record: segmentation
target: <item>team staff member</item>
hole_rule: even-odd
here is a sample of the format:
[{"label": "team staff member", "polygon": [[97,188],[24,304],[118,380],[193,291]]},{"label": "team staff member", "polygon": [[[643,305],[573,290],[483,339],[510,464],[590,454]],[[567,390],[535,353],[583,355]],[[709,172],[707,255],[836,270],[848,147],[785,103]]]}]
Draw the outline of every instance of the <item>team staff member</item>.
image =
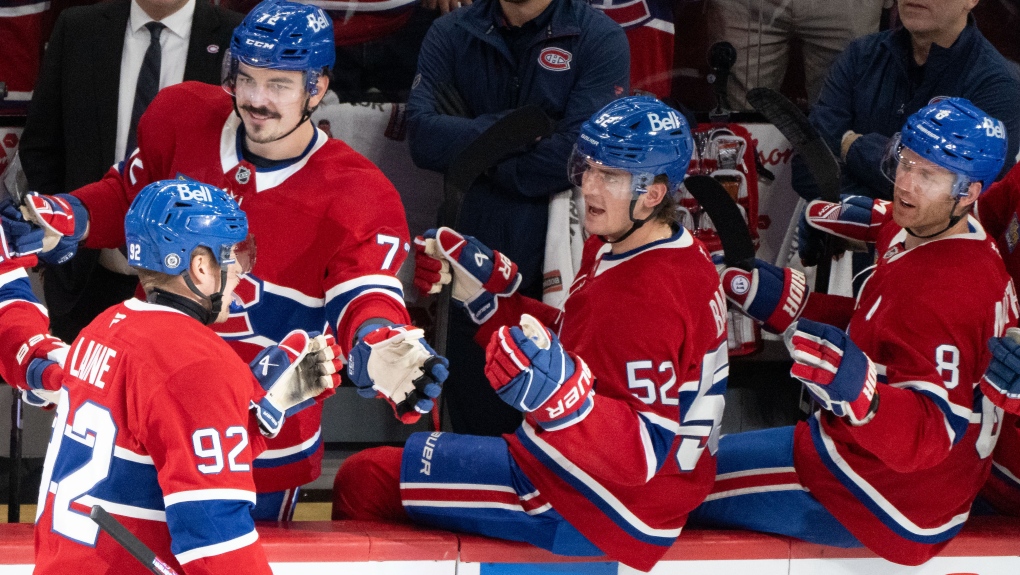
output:
[{"label": "team staff member", "polygon": [[[412,159],[418,167],[445,173],[456,156],[486,129],[511,110],[537,104],[556,124],[554,134],[510,155],[476,181],[462,203],[458,229],[516,261],[522,275],[521,294],[541,298],[549,195],[571,187],[563,168],[583,122],[615,98],[628,94],[629,50],[624,29],[583,0],[481,0],[436,20],[427,34],[418,59],[418,70],[408,101],[408,138]],[[516,429],[521,415],[501,402],[481,378],[484,362],[482,352],[470,341],[478,327],[459,313],[450,314],[449,354],[453,376],[443,393],[454,432],[495,435]]]}]

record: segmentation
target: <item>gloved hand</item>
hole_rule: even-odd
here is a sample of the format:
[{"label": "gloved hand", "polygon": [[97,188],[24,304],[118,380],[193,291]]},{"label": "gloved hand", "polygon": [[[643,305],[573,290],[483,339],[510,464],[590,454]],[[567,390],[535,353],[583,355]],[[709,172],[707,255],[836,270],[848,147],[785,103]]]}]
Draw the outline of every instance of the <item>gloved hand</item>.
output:
[{"label": "gloved hand", "polygon": [[824,232],[811,226],[807,220],[807,210],[801,213],[798,221],[797,236],[797,249],[799,257],[803,266],[808,267],[817,266],[825,255],[825,245],[826,237]]},{"label": "gloved hand", "polygon": [[251,401],[250,408],[254,414],[264,435],[271,438],[278,434],[286,418],[312,405],[315,397],[327,391],[331,393],[340,383],[339,370],[342,366],[342,354],[332,335],[313,335],[300,330],[294,330],[286,335],[280,343],[263,349],[248,366],[267,394],[257,402]]},{"label": "gloved hand", "polygon": [[22,400],[25,404],[42,409],[49,409],[56,406],[59,402],[60,396],[60,391],[51,391],[39,389],[40,390],[22,390]]},{"label": "gloved hand", "polygon": [[1008,412],[1020,415],[1020,329],[1012,327],[1006,330],[1005,337],[994,337],[989,339],[988,346],[992,354],[992,358],[980,384],[982,390],[992,403]]},{"label": "gloved hand", "polygon": [[879,403],[876,368],[872,361],[856,346],[845,332],[832,326],[807,320],[800,320],[785,330],[784,339],[794,361],[790,374],[804,383],[808,390],[823,408],[840,417],[846,417],[852,425],[858,426],[869,422],[877,411]]},{"label": "gloved hand", "polygon": [[70,260],[75,254],[79,244],[83,241],[88,229],[88,212],[80,200],[68,194],[45,196],[34,193],[26,196],[21,211],[25,219],[42,228],[44,233],[40,258],[45,262],[56,265]]},{"label": "gloved hand", "polygon": [[762,260],[755,259],[755,269],[750,272],[739,268],[725,268],[721,275],[721,282],[727,298],[744,311],[747,315],[763,324],[763,328],[773,333],[783,333],[789,325],[798,319],[806,305],[810,291],[803,272],[789,268],[780,268]]},{"label": "gloved hand", "polygon": [[[11,372],[11,377],[24,376],[22,399],[26,404],[46,409],[54,406],[58,400],[64,374],[62,366],[70,347],[61,340],[49,334],[39,334],[31,337],[20,346],[16,355],[17,367]],[[22,382],[11,381],[16,387],[22,387]]]},{"label": "gloved hand", "polygon": [[877,239],[879,229],[886,220],[890,205],[889,201],[877,200],[864,196],[843,194],[838,204],[816,200],[809,203],[804,211],[804,221],[813,228],[840,237],[867,243],[874,243]]},{"label": "gloved hand", "polygon": [[37,262],[36,254],[42,250],[44,233],[42,229],[30,222],[26,221],[22,213],[8,200],[4,200],[0,205],[0,275],[14,269],[34,267]]},{"label": "gloved hand", "polygon": [[499,297],[507,297],[513,294],[519,286],[522,278],[515,264],[502,253],[490,249],[470,236],[463,236],[448,227],[427,230],[423,236],[415,237],[416,265],[414,284],[424,294],[437,293],[445,283],[452,281],[452,299],[465,310],[473,321],[480,325],[489,319],[497,310]]},{"label": "gloved hand", "polygon": [[405,423],[413,423],[434,407],[434,400],[441,392],[443,383],[448,375],[448,361],[433,350],[424,339],[424,330],[405,325],[380,327],[372,326],[363,329],[364,333],[359,333],[358,341],[349,354],[348,375],[358,388],[358,393],[366,398],[383,397],[391,404],[398,419]]},{"label": "gloved hand", "polygon": [[547,430],[563,429],[584,419],[594,406],[593,382],[590,371],[581,358],[564,350],[557,337],[532,316],[525,314],[521,318],[520,327],[503,326],[493,334],[487,347],[485,373],[491,385],[501,399],[516,409],[528,414],[528,418]]}]

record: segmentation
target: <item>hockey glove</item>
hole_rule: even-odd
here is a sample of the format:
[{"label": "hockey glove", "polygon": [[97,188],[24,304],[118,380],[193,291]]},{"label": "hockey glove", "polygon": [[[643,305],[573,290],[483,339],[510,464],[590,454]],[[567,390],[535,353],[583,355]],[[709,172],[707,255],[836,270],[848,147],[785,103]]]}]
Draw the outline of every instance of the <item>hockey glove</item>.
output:
[{"label": "hockey glove", "polygon": [[365,328],[366,334],[359,333],[358,342],[353,348],[349,356],[348,375],[358,388],[358,393],[366,398],[383,397],[391,404],[398,419],[405,423],[413,423],[434,407],[434,399],[438,397],[448,373],[448,361],[433,350],[424,339],[424,330],[405,325],[393,326]]},{"label": "hockey glove", "polygon": [[1020,329],[1013,327],[1006,330],[1005,337],[994,337],[989,339],[988,346],[992,354],[992,358],[985,374],[980,383],[982,390],[992,403],[1008,412],[1020,415]]},{"label": "hockey glove", "polygon": [[424,235],[415,238],[416,258],[415,284],[423,294],[437,293],[442,285],[450,281],[449,267],[452,267],[452,299],[465,310],[473,321],[480,325],[489,319],[496,311],[499,297],[507,297],[513,294],[520,285],[522,277],[514,263],[502,253],[490,249],[471,236],[463,236],[451,229],[443,227],[426,231]]},{"label": "hockey glove", "polygon": [[36,254],[42,250],[44,233],[41,228],[25,220],[23,215],[8,199],[0,203],[0,274],[19,268],[26,268],[33,267],[37,262]]},{"label": "hockey glove", "polygon": [[557,337],[532,316],[525,314],[521,318],[520,327],[503,326],[493,334],[487,347],[485,373],[491,385],[501,399],[516,409],[529,414],[527,418],[547,430],[563,429],[584,419],[594,406],[591,372],[581,358],[564,350]]},{"label": "hockey glove", "polygon": [[267,394],[257,402],[251,401],[250,408],[254,413],[263,434],[271,438],[278,434],[286,418],[312,405],[315,397],[328,390],[332,390],[339,385],[339,370],[342,366],[340,349],[332,336],[312,335],[300,330],[293,330],[280,343],[263,349],[248,366]]},{"label": "hockey glove", "polygon": [[883,200],[877,200],[864,196],[843,194],[838,204],[818,200],[810,202],[805,209],[804,219],[811,227],[846,239],[869,243],[874,243],[877,239],[879,229],[886,220],[890,203]]},{"label": "hockey glove", "polygon": [[798,319],[805,307],[810,292],[803,272],[789,268],[780,268],[759,259],[755,259],[755,269],[749,272],[739,268],[725,268],[721,275],[723,289],[728,299],[743,310],[747,315],[762,323],[765,329],[773,333],[783,333],[789,325]]},{"label": "hockey glove", "polygon": [[74,256],[88,229],[88,212],[80,200],[68,194],[45,196],[34,193],[25,197],[25,204],[20,208],[26,219],[43,229],[42,252],[39,257],[45,262],[56,265],[64,263]]},{"label": "hockey glove", "polygon": [[840,417],[845,417],[854,425],[863,425],[873,418],[878,409],[879,397],[876,389],[877,377],[875,364],[856,346],[845,332],[832,326],[807,320],[801,320],[789,326],[784,335],[784,339],[794,361],[790,374],[801,381],[823,408]]}]

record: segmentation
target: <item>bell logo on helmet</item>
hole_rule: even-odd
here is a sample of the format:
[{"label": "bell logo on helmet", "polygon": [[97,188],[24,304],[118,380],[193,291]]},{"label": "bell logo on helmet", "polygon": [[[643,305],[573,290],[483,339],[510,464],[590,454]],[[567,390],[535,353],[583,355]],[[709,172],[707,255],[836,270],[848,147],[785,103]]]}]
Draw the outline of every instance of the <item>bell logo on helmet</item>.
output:
[{"label": "bell logo on helmet", "polygon": [[319,11],[315,14],[311,14],[307,15],[307,19],[310,26],[314,32],[318,32],[323,29],[329,26],[329,22],[321,11]]},{"label": "bell logo on helmet", "polygon": [[245,44],[260,48],[272,49],[276,46],[274,44],[252,39],[247,39]]},{"label": "bell logo on helmet", "polygon": [[1002,122],[991,118],[985,117],[982,124],[983,127],[987,136],[1002,139],[1006,139],[1004,126]]},{"label": "bell logo on helmet", "polygon": [[207,203],[212,203],[212,195],[210,190],[203,186],[196,189],[192,186],[185,184],[177,185],[181,201],[199,201]]},{"label": "bell logo on helmet", "polygon": [[646,114],[649,121],[651,130],[655,132],[664,131],[671,131],[679,128],[684,125],[681,121],[679,116],[675,112],[669,111],[667,118],[661,118],[658,114],[650,112]]}]

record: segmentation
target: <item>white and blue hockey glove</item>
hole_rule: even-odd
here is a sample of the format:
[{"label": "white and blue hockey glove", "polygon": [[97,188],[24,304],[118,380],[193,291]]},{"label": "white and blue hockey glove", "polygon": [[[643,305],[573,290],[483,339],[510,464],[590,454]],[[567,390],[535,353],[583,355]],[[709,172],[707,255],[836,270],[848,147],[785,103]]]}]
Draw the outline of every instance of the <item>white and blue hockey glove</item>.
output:
[{"label": "white and blue hockey glove", "polygon": [[440,395],[443,383],[448,375],[448,361],[433,350],[424,339],[424,330],[405,325],[401,326],[368,326],[358,333],[358,341],[349,355],[348,375],[358,388],[358,393],[367,398],[382,397],[390,403],[398,419],[405,423],[413,423],[434,407],[434,400]]},{"label": "white and blue hockey glove", "polygon": [[986,371],[980,383],[982,391],[995,405],[1010,413],[1020,415],[1020,329],[1013,327],[1006,330],[1005,337],[994,337],[989,339],[988,346],[992,354],[992,358]]},{"label": "white and blue hockey glove", "polygon": [[21,211],[25,219],[39,226],[43,231],[42,250],[39,256],[43,261],[54,265],[65,263],[75,255],[79,245],[83,241],[88,229],[88,212],[80,200],[68,194],[45,196],[33,193],[26,196]]},{"label": "white and blue hockey glove", "polygon": [[762,323],[763,328],[773,333],[782,333],[795,321],[799,318],[806,305],[810,291],[803,272],[789,268],[780,268],[756,258],[754,271],[749,272],[740,268],[731,267],[723,270],[721,280],[724,291],[728,299],[743,310],[747,315]]},{"label": "white and blue hockey glove", "polygon": [[783,337],[794,361],[790,374],[801,381],[823,408],[840,417],[845,417],[854,425],[863,425],[873,418],[878,409],[877,376],[875,364],[852,341],[846,332],[829,325],[801,319],[789,327]]},{"label": "white and blue hockey glove", "polygon": [[414,240],[416,252],[415,258],[416,264],[414,284],[424,294],[438,293],[443,285],[452,281],[452,299],[465,310],[473,321],[480,325],[490,318],[497,310],[499,297],[507,297],[513,294],[520,285],[522,277],[516,265],[502,253],[490,249],[471,236],[464,236],[449,228],[429,229]]},{"label": "white and blue hockey glove", "polygon": [[294,330],[286,335],[280,343],[263,349],[248,366],[267,394],[257,402],[252,401],[250,405],[263,434],[271,438],[278,434],[286,418],[312,405],[315,398],[324,392],[332,392],[340,383],[339,371],[342,367],[342,354],[332,335],[312,335],[301,330]]},{"label": "white and blue hockey glove", "polygon": [[532,316],[523,314],[519,326],[503,326],[493,334],[487,347],[485,373],[491,385],[501,399],[516,409],[526,413],[527,417],[546,430],[562,429],[583,420],[594,406],[593,382],[590,371],[582,359],[564,350],[557,337]]}]

